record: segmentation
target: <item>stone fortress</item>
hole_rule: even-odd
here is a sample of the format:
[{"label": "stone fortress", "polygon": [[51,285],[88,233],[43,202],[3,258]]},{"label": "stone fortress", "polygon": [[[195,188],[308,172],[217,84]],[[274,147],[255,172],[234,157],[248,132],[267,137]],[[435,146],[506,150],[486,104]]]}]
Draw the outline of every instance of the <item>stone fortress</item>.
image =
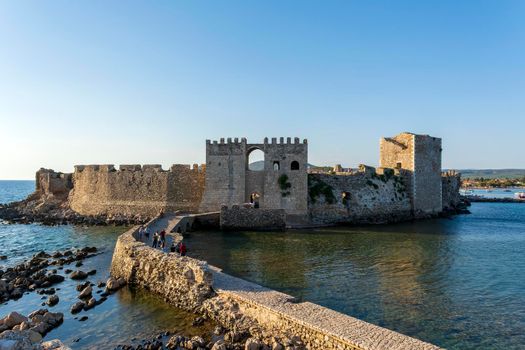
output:
[{"label": "stone fortress", "polygon": [[[248,143],[246,138],[206,141],[206,164],[189,166],[176,164],[166,171],[159,165],[121,165],[118,170],[112,165],[77,165],[73,174],[63,174],[44,169],[37,172],[37,190],[52,196],[67,197],[68,206],[78,214],[87,216],[138,215],[152,217],[161,212],[174,212],[193,213],[220,212],[221,227],[225,229],[281,229],[287,227],[302,227],[337,224],[385,223],[436,216],[454,210],[459,203],[460,176],[454,172],[441,173],[441,139],[425,135],[403,133],[391,138],[382,138],[380,142],[380,168],[361,165],[355,170],[344,170],[339,166],[324,171],[308,168],[308,141],[297,138],[265,138],[263,143]],[[265,153],[262,170],[250,170],[249,157],[255,149]]]}]

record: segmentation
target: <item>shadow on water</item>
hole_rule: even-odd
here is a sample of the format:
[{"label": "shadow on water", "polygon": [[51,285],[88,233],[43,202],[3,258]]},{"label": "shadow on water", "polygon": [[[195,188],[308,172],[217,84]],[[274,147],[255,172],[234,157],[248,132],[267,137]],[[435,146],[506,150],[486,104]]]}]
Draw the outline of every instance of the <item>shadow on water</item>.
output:
[{"label": "shadow on water", "polygon": [[380,226],[327,228],[315,230],[279,232],[192,232],[187,239],[190,254],[203,259],[231,274],[292,295],[302,300],[312,301],[336,310],[444,347],[461,349],[494,348],[519,349],[525,342],[525,336],[521,330],[525,327],[525,259],[522,253],[525,249],[525,205],[482,203],[472,206],[472,215],[459,216],[452,219],[440,219]]}]

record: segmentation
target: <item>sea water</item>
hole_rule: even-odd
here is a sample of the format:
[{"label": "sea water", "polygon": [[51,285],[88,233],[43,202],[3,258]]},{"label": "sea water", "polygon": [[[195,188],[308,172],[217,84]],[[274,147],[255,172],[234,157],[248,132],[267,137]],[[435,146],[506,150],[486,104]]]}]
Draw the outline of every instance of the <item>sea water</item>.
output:
[{"label": "sea water", "polygon": [[[190,255],[204,259],[232,274],[367,321],[451,349],[524,349],[525,342],[525,203],[474,203],[471,208],[472,214],[457,216],[451,219],[439,219],[389,225],[361,227],[344,227],[282,232],[226,232],[214,231],[192,232],[185,236]],[[199,330],[191,327],[192,316],[167,304],[146,292],[124,288],[98,307],[80,314],[90,317],[86,322],[78,322],[68,309],[76,300],[75,283],[68,279],[59,286],[60,303],[49,310],[64,312],[65,323],[52,331],[45,339],[60,338],[75,349],[94,348],[110,348],[116,344],[164,330],[178,331],[188,335],[198,334]],[[98,269],[93,282],[105,279],[108,274],[112,251],[117,237],[124,231],[124,227],[89,227],[26,225],[0,225],[0,255],[8,255],[8,260],[0,263],[9,267],[41,250],[49,251],[89,245],[99,247],[104,253],[85,260],[83,270]],[[14,182],[0,181],[0,203],[22,199],[34,189],[34,182]],[[31,293],[18,300],[0,306],[0,317],[13,310],[26,314],[41,307],[41,295]]]},{"label": "sea water", "polygon": [[[65,282],[52,286],[61,289],[56,292],[61,301],[54,307],[42,306],[46,298],[34,292],[28,293],[18,300],[12,300],[0,305],[0,318],[13,311],[26,315],[35,310],[45,307],[51,311],[64,313],[64,323],[50,332],[44,339],[59,339],[74,349],[111,349],[120,344],[130,343],[132,339],[151,337],[162,331],[169,331],[191,336],[210,332],[208,325],[197,329],[191,325],[195,316],[166,304],[163,300],[144,291],[131,289],[127,287],[108,297],[107,301],[90,310],[73,315],[69,312],[71,305],[78,301],[75,281],[66,278]],[[0,222],[0,255],[6,255],[9,259],[0,261],[0,269],[16,265],[39,251],[51,252],[75,247],[96,246],[101,254],[85,259],[82,266],[77,268],[73,265],[65,267],[73,270],[80,269],[84,271],[97,270],[96,275],[87,279],[96,284],[99,281],[105,281],[109,276],[109,271],[113,250],[118,236],[125,231],[126,227],[115,227],[45,226],[37,224],[21,225],[10,225]],[[0,181],[0,204],[23,199],[34,190],[34,181]],[[83,316],[89,316],[87,321],[78,321]],[[94,296],[100,298],[95,292],[99,289],[94,287]],[[63,270],[58,270],[59,274],[66,276]]]},{"label": "sea water", "polygon": [[472,214],[457,216],[451,219],[439,219],[397,224],[360,227],[343,227],[281,232],[194,232],[185,237],[190,255],[204,259],[231,274],[292,295],[300,299],[316,303],[381,326],[451,349],[525,349],[525,203],[474,203],[471,208]]}]

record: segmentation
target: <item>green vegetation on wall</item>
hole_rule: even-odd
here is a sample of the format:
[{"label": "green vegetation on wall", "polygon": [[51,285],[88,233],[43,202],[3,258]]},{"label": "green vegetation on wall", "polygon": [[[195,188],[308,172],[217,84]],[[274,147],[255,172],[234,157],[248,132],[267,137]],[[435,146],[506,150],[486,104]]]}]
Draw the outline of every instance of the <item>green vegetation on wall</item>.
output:
[{"label": "green vegetation on wall", "polygon": [[281,193],[282,197],[286,197],[286,196],[290,195],[290,191],[289,191],[291,187],[291,183],[288,182],[289,179],[287,175],[286,174],[282,174],[278,179],[278,183],[281,190]]},{"label": "green vegetation on wall", "polygon": [[309,184],[309,196],[312,203],[315,203],[320,196],[324,196],[325,200],[328,204],[332,204],[336,202],[336,199],[333,193],[332,187],[323,181],[319,179],[308,177]]}]

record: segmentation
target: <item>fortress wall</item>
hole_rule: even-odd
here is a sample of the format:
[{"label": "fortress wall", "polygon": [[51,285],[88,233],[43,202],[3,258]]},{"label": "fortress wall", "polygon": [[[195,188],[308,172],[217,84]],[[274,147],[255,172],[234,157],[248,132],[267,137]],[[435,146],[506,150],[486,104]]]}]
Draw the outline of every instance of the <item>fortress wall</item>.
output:
[{"label": "fortress wall", "polygon": [[416,216],[425,216],[438,213],[442,211],[442,191],[441,168],[441,139],[424,135],[415,135],[415,149],[414,188],[414,208]]},{"label": "fortress wall", "polygon": [[221,209],[220,218],[220,225],[221,229],[226,230],[284,230],[286,227],[286,213],[284,209],[278,209],[244,208],[235,205],[230,208],[224,205]]},{"label": "fortress wall", "polygon": [[194,167],[175,165],[168,171],[163,171],[159,165],[122,165],[118,171],[111,165],[89,165],[87,166],[76,166],[72,179],[74,187],[69,196],[70,205],[73,210],[83,215],[134,215],[155,216],[159,211],[178,210],[190,212],[197,211],[203,193],[205,170]]},{"label": "fortress wall", "polygon": [[[412,218],[411,201],[406,187],[408,176],[398,170],[378,168],[376,173],[373,168],[361,166],[360,172],[348,175],[309,174],[308,178],[309,188],[309,212],[310,220],[314,223],[326,224],[345,223],[382,223],[399,221]],[[322,193],[331,192],[333,196],[333,203],[329,203],[328,199]]]},{"label": "fortress wall", "polygon": [[459,191],[461,186],[461,174],[454,171],[448,171],[442,173],[442,205],[444,210],[456,209],[460,202],[460,195]]},{"label": "fortress wall", "polygon": [[36,191],[43,195],[47,197],[52,196],[60,198],[67,198],[68,195],[73,186],[72,183],[72,174],[56,172],[54,170],[41,168],[41,169],[37,171],[35,178],[36,187]]}]

